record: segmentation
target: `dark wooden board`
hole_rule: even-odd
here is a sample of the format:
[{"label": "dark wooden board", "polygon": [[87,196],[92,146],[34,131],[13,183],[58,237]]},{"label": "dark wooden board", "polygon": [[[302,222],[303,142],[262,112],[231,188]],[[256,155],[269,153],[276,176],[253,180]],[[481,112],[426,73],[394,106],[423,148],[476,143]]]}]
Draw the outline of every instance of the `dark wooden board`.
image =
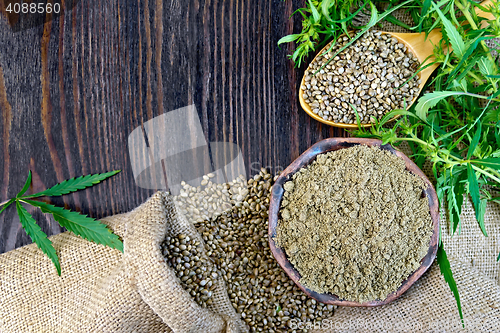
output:
[{"label": "dark wooden board", "polygon": [[[0,201],[10,198],[20,190],[30,169],[33,173],[33,191],[43,189],[70,177],[119,169],[124,170],[108,181],[76,194],[49,200],[97,218],[129,211],[146,200],[155,191],[142,189],[136,185],[131,167],[127,141],[130,133],[145,122],[163,113],[195,104],[207,142],[218,141],[233,142],[241,148],[249,176],[261,167],[269,167],[272,173],[283,169],[312,144],[324,138],[345,135],[343,131],[325,126],[313,120],[300,109],[297,93],[303,69],[296,69],[286,55],[291,53],[292,46],[277,47],[277,41],[283,36],[300,30],[300,18],[288,19],[294,10],[304,5],[304,1],[176,0],[123,1],[81,0],[72,9],[42,25],[27,30],[14,32],[6,17],[0,13]],[[0,216],[0,253],[31,243],[15,216],[14,209],[10,208]],[[33,210],[34,216],[48,236],[64,231],[54,221]]]}]

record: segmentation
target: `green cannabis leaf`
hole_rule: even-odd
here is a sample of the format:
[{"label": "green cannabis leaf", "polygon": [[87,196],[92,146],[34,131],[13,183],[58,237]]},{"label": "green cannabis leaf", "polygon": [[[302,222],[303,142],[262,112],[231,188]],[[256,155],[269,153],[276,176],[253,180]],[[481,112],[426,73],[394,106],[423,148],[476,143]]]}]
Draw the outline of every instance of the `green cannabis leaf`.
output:
[{"label": "green cannabis leaf", "polygon": [[[16,199],[12,199],[10,200],[2,205],[4,205],[4,206],[0,211],[1,214],[8,206],[10,206],[15,200]],[[1,203],[0,205],[1,207]]]},{"label": "green cannabis leaf", "polygon": [[495,78],[494,75],[496,70],[496,66],[493,60],[487,57],[481,57],[477,62],[479,69],[481,73],[489,78]]},{"label": "green cannabis leaf", "polygon": [[311,12],[313,16],[313,23],[317,23],[320,19],[321,17],[317,9],[314,4],[313,4],[311,0],[308,0],[310,8],[311,8]]},{"label": "green cannabis leaf", "polygon": [[448,259],[445,251],[442,244],[438,247],[437,256],[437,261],[439,265],[441,274],[442,274],[445,280],[448,284],[451,290],[454,295],[457,305],[460,317],[462,321],[462,325],[464,325],[463,320],[463,314],[462,312],[460,298],[457,286],[452,273],[450,263]]},{"label": "green cannabis leaf", "polygon": [[285,36],[280,39],[279,39],[277,44],[280,45],[284,43],[287,43],[292,42],[300,38],[301,35],[299,34],[293,34]]},{"label": "green cannabis leaf", "polygon": [[500,158],[486,158],[482,159],[476,159],[470,161],[472,162],[470,163],[477,164],[487,167],[497,170],[500,170]]},{"label": "green cannabis leaf", "polygon": [[420,119],[424,120],[427,118],[429,109],[434,106],[442,100],[452,96],[468,96],[477,98],[482,99],[488,99],[490,97],[476,94],[468,93],[464,91],[436,91],[434,92],[428,93],[423,96],[419,99],[417,104],[415,108],[416,114]]},{"label": "green cannabis leaf", "polygon": [[436,10],[444,26],[446,33],[447,34],[454,52],[458,57],[462,57],[466,51],[465,44],[460,34],[455,26],[447,19],[439,8],[436,4],[432,3],[432,5]]},{"label": "green cannabis leaf", "polygon": [[479,186],[476,174],[470,162],[467,165],[467,171],[469,186],[469,192],[471,196],[475,210],[475,215],[482,232],[486,237],[487,235],[484,223],[484,212],[482,212],[481,206],[486,204],[486,201],[483,202],[480,197]]},{"label": "green cannabis leaf", "polygon": [[48,189],[38,193],[26,196],[23,198],[33,198],[43,196],[58,196],[70,193],[87,188],[99,183],[104,180],[120,172],[120,170],[117,170],[109,172],[100,174],[82,176],[78,178],[73,178],[62,182]]},{"label": "green cannabis leaf", "polygon": [[61,269],[58,257],[56,251],[51,242],[47,237],[47,235],[43,232],[29,212],[23,207],[19,201],[16,201],[16,206],[17,210],[20,220],[22,226],[30,237],[38,246],[52,261],[56,267],[58,274],[61,275]]},{"label": "green cannabis leaf", "polygon": [[0,204],[1,208],[0,213],[4,211],[10,205],[15,202],[21,225],[32,240],[52,261],[56,267],[58,275],[61,275],[61,269],[58,257],[55,249],[45,233],[41,229],[32,216],[21,204],[28,204],[40,208],[43,213],[52,214],[55,220],[69,231],[83,238],[96,243],[111,247],[123,252],[123,244],[119,237],[104,225],[94,219],[76,212],[42,202],[29,199],[44,196],[59,196],[70,193],[90,187],[120,172],[120,169],[106,173],[82,176],[78,178],[73,178],[62,182],[44,191],[29,195],[24,196],[31,183],[32,175],[30,171],[23,187],[16,197]]},{"label": "green cannabis leaf", "polygon": [[479,143],[479,141],[481,137],[481,133],[482,129],[480,121],[478,124],[478,127],[471,143],[468,149],[467,156],[466,158],[469,160],[473,155]]},{"label": "green cannabis leaf", "polygon": [[90,241],[100,244],[107,245],[113,248],[115,248],[123,252],[123,243],[119,240],[118,236],[112,233],[105,225],[94,219],[76,212],[71,211],[42,202],[24,199],[22,201],[36,207],[40,208],[42,212],[52,214],[55,220],[59,222],[59,224],[68,230]]},{"label": "green cannabis leaf", "polygon": [[421,97],[418,102],[415,108],[417,116],[421,119],[427,119],[428,109],[434,106],[440,101],[450,96],[457,95],[461,92],[453,91],[437,91],[435,92],[428,93]]}]

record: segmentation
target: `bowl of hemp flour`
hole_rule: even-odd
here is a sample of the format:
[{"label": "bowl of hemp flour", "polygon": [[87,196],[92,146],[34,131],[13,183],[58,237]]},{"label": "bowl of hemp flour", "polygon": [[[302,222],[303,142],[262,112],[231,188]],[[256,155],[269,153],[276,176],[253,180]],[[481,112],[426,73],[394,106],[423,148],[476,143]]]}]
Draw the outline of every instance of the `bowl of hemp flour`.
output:
[{"label": "bowl of hemp flour", "polygon": [[375,306],[389,303],[404,293],[430,266],[436,256],[439,224],[438,201],[436,193],[431,183],[419,168],[404,154],[378,140],[354,138],[332,138],[318,142],[307,150],[280,175],[272,189],[269,216],[269,242],[272,253],[280,265],[293,281],[310,297],[322,303],[346,306]]}]

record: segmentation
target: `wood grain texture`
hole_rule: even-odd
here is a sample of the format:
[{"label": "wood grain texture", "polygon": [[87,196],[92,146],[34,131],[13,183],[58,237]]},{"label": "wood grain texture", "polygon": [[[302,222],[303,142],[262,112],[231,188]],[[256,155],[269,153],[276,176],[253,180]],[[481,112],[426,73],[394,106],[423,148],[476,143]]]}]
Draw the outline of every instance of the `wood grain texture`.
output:
[{"label": "wood grain texture", "polygon": [[[97,218],[129,211],[145,201],[155,191],[140,188],[136,185],[131,166],[127,140],[131,132],[149,120],[166,112],[195,104],[207,142],[220,141],[233,142],[241,148],[249,176],[262,166],[276,172],[282,170],[312,144],[326,137],[344,136],[344,132],[318,123],[303,112],[298,103],[298,86],[304,69],[296,69],[286,56],[292,52],[292,46],[277,47],[277,40],[283,36],[300,30],[300,18],[288,19],[294,10],[304,5],[304,1],[192,0],[188,1],[136,0],[119,1],[81,0],[70,10],[43,25],[14,33],[6,17],[0,14],[0,157],[0,201],[5,200],[15,195],[22,186],[29,170],[33,171],[33,191],[49,187],[66,178],[118,169],[124,170],[111,179],[95,187],[61,198],[49,198],[54,204],[63,205]],[[13,209],[9,208],[0,217],[0,253],[32,242],[20,226]],[[46,234],[52,235],[64,231],[54,221],[33,209],[32,212]]]}]

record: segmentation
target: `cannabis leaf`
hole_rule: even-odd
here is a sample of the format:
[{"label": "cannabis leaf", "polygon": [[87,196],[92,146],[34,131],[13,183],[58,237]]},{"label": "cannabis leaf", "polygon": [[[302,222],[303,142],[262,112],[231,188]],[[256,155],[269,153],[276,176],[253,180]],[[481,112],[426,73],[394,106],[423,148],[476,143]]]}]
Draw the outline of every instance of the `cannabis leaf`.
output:
[{"label": "cannabis leaf", "polygon": [[471,163],[467,163],[467,171],[469,186],[469,192],[471,196],[474,205],[476,218],[482,231],[485,236],[487,235],[484,223],[484,209],[480,206],[485,205],[486,201],[481,200],[480,197],[479,186],[478,182],[477,177],[473,168],[472,167]]},{"label": "cannabis leaf", "polygon": [[117,170],[106,173],[98,174],[82,176],[78,178],[73,178],[62,182],[48,189],[38,193],[26,196],[23,198],[33,198],[43,196],[58,196],[85,189],[85,188],[90,187],[120,172],[120,170]]},{"label": "cannabis leaf", "polygon": [[439,9],[439,8],[436,4],[432,3],[433,6],[440,17],[442,21],[447,35],[450,41],[454,53],[459,57],[463,57],[466,50],[465,44],[460,34],[456,28],[444,15]]},{"label": "cannabis leaf", "polygon": [[424,121],[427,117],[428,109],[434,106],[440,101],[450,96],[465,94],[460,92],[454,91],[436,91],[434,92],[428,93],[421,97],[418,102],[415,108],[417,116]]},{"label": "cannabis leaf", "polygon": [[20,223],[30,237],[38,246],[52,261],[56,267],[58,274],[61,275],[61,269],[58,257],[56,251],[51,242],[47,237],[47,235],[43,232],[29,212],[23,207],[19,201],[16,201],[16,206],[18,214],[20,219]]},{"label": "cannabis leaf", "polygon": [[44,202],[29,200],[22,200],[25,202],[41,209],[42,212],[52,214],[55,220],[59,222],[59,224],[68,230],[90,241],[100,244],[107,245],[113,248],[115,248],[123,252],[123,243],[119,240],[118,236],[114,234],[103,224],[96,220],[85,215],[48,204]]},{"label": "cannabis leaf", "polygon": [[[452,227],[452,235],[456,232],[457,227],[459,227],[459,234],[461,228],[458,226],[461,226],[460,216],[462,211],[463,200],[464,196],[463,195],[465,187],[463,180],[467,177],[466,172],[463,171],[461,166],[457,166],[452,174],[448,169],[441,178],[447,178],[447,182],[449,185],[441,189],[446,193],[446,198],[448,202],[448,207],[450,224]],[[440,179],[443,184],[445,179]]]},{"label": "cannabis leaf", "polygon": [[477,62],[480,72],[484,75],[490,78],[494,76],[496,68],[494,61],[487,57],[481,57]]},{"label": "cannabis leaf", "polygon": [[[424,0],[422,7],[421,16],[424,18],[430,8],[432,1],[433,0]],[[421,32],[420,30],[419,32]]]},{"label": "cannabis leaf", "polygon": [[299,34],[292,34],[282,37],[280,40],[279,39],[277,44],[280,45],[280,44],[292,42],[296,40],[302,36]]},{"label": "cannabis leaf", "polygon": [[313,23],[317,23],[320,19],[321,18],[319,13],[317,9],[313,3],[312,4],[311,0],[307,0],[309,1],[309,3],[313,17]]},{"label": "cannabis leaf", "polygon": [[[471,54],[475,51],[479,43],[485,40],[491,39],[494,38],[489,36],[485,37],[482,37],[482,36],[468,42],[466,46],[467,48],[464,55],[461,58],[459,62],[455,67],[450,73],[448,78],[448,82],[449,81],[455,78],[455,75],[459,72],[457,71],[463,70],[462,65],[467,62],[469,62],[469,66],[471,63],[471,69],[479,59],[475,59],[475,60],[470,58]],[[468,69],[463,72],[468,73]]]},{"label": "cannabis leaf", "polygon": [[491,97],[466,92],[458,91],[433,91],[435,92],[428,93],[421,97],[415,108],[416,114],[421,120],[425,121],[427,117],[429,108],[434,107],[437,103],[446,98],[452,96],[468,96],[481,99],[491,99]]},{"label": "cannabis leaf", "polygon": [[323,2],[322,0],[321,7],[322,13],[325,18],[328,21],[326,22],[331,22],[333,21],[329,13],[329,11],[332,4],[333,6],[333,0],[324,0]]},{"label": "cannabis leaf", "polygon": [[440,271],[443,276],[445,280],[448,284],[455,297],[459,313],[463,325],[463,317],[458,289],[452,273],[450,263],[448,259],[445,251],[442,244],[438,248],[437,255],[437,259],[440,269]]},{"label": "cannabis leaf", "polygon": [[23,187],[20,192],[16,195],[16,198],[18,198],[24,194],[28,189],[30,184],[31,184],[32,176],[31,171],[29,171],[28,177]]},{"label": "cannabis leaf", "polygon": [[482,130],[481,126],[481,122],[479,122],[478,125],[478,127],[474,136],[468,149],[467,156],[466,158],[469,159],[472,157],[475,150],[479,143],[479,142],[481,135],[481,130]]},{"label": "cannabis leaf", "polygon": [[[4,204],[4,207],[0,210],[0,214],[1,213],[15,201],[15,199],[12,199],[10,200]],[[1,203],[0,205],[2,205]]]},{"label": "cannabis leaf", "polygon": [[471,163],[476,164],[478,164],[487,167],[497,170],[500,170],[500,158],[486,158],[482,159],[475,159],[470,161]]},{"label": "cannabis leaf", "polygon": [[21,225],[32,240],[52,261],[56,267],[58,275],[61,275],[61,269],[58,257],[55,249],[45,233],[41,229],[28,211],[23,207],[22,203],[31,205],[40,208],[43,213],[52,214],[55,220],[69,231],[90,241],[117,249],[123,253],[123,244],[117,235],[113,234],[111,230],[104,225],[94,219],[76,212],[42,202],[29,199],[44,196],[58,196],[81,190],[94,185],[120,172],[120,169],[106,173],[82,176],[78,178],[73,178],[62,182],[44,191],[29,195],[24,196],[31,183],[32,177],[31,170],[23,187],[16,197],[0,204],[1,208],[0,213],[4,211],[10,205],[15,202]]}]

